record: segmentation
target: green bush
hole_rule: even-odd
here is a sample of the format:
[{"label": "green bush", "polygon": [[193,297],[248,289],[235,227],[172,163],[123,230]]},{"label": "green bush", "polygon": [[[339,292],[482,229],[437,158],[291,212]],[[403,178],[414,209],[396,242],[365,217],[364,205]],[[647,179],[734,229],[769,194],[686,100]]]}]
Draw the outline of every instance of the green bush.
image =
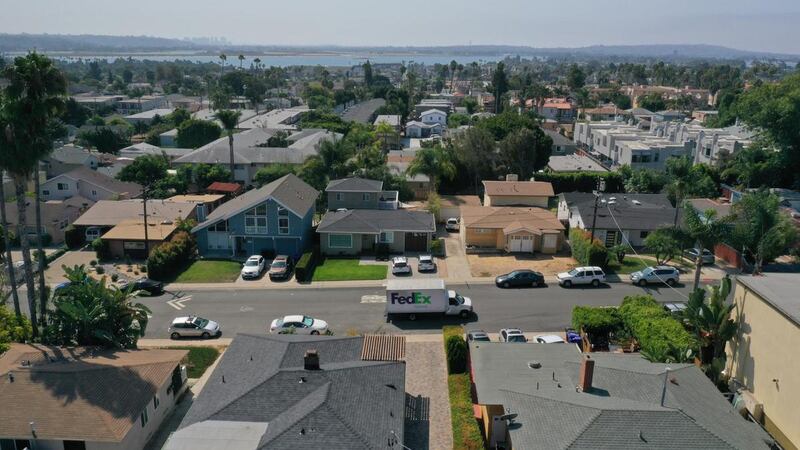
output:
[{"label": "green bush", "polygon": [[468,348],[466,342],[462,336],[453,335],[448,337],[445,343],[445,349],[448,369],[448,373],[453,374],[463,373],[466,372]]},{"label": "green bush", "polygon": [[622,323],[616,307],[607,307],[574,306],[572,313],[572,326],[577,330],[583,330],[589,333],[596,334],[607,334],[615,331],[621,328]]},{"label": "green bush", "polygon": [[70,249],[77,249],[83,246],[85,242],[85,236],[83,230],[70,225],[65,231],[65,245]]},{"label": "green bush", "polygon": [[51,245],[53,241],[53,239],[51,235],[47,233],[41,234],[42,246],[46,247]]},{"label": "green bush", "polygon": [[298,281],[310,281],[317,262],[317,258],[316,251],[312,250],[304,253],[298,261],[295,267],[295,276]]},{"label": "green bush", "polygon": [[95,268],[96,273],[100,275],[104,274],[105,272],[105,268],[101,265],[97,265]]},{"label": "green bush", "polygon": [[113,282],[117,282],[119,278],[119,275],[116,273],[115,273],[111,275],[111,281]]},{"label": "green bush", "polygon": [[471,382],[469,374],[453,374],[448,376],[448,388],[449,400],[451,411],[451,418],[453,441],[453,448],[461,450],[483,450],[485,446],[482,433],[478,423],[474,416],[471,388]]},{"label": "green bush", "polygon": [[436,238],[432,240],[430,249],[432,254],[436,256],[445,256],[445,251],[444,240],[441,238]]},{"label": "green bush", "polygon": [[578,261],[580,265],[589,266],[597,266],[606,267],[609,258],[608,249],[597,239],[591,240],[591,234],[579,228],[574,228],[570,230],[569,237],[572,257]]},{"label": "green bush", "polygon": [[692,350],[696,352],[698,345],[697,341],[684,327],[680,322],[671,316],[653,297],[646,295],[626,296],[619,308],[619,315],[626,329],[638,342],[642,352],[651,355],[657,355],[664,357],[681,354],[687,350]]},{"label": "green bush", "polygon": [[109,250],[107,242],[106,242],[99,238],[92,241],[91,246],[93,250],[96,254],[97,259],[100,260],[107,259],[109,255]]},{"label": "green bush", "polygon": [[193,237],[188,233],[184,231],[179,231],[169,241],[160,245],[152,250],[147,260],[148,273],[150,278],[157,280],[165,280],[185,267],[196,255],[196,244]]}]

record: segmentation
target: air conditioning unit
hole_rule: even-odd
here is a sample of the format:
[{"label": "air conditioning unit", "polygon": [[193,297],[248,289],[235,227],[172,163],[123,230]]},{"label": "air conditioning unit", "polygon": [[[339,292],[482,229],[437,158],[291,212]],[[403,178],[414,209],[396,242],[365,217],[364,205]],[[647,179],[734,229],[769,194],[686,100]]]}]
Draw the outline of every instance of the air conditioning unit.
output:
[{"label": "air conditioning unit", "polygon": [[742,388],[734,399],[734,408],[742,414],[745,409],[749,415],[753,417],[754,420],[761,422],[763,418],[763,404],[759,402],[751,391]]}]

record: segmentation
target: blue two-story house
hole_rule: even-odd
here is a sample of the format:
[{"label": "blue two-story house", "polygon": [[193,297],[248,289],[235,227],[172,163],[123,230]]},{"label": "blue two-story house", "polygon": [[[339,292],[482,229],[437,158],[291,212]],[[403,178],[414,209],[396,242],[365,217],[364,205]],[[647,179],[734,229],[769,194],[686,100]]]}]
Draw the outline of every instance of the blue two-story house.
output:
[{"label": "blue two-story house", "polygon": [[313,237],[312,230],[312,222],[315,210],[315,204],[319,192],[291,173],[262,187],[250,191],[219,206],[201,223],[193,228],[192,232],[196,237],[199,252],[201,256],[208,257],[243,258],[259,254],[270,256],[282,254],[298,257],[311,246]]}]

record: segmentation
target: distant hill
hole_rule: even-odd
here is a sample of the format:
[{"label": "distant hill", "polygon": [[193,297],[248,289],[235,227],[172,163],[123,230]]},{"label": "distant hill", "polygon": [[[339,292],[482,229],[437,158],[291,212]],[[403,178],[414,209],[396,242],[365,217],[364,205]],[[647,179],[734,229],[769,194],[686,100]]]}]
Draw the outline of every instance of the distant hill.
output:
[{"label": "distant hill", "polygon": [[489,56],[517,55],[525,57],[546,56],[653,58],[674,59],[775,59],[798,60],[800,56],[796,55],[741,50],[720,46],[700,44],[692,45],[675,44],[645,45],[598,45],[570,48],[539,48],[527,46],[492,45],[399,47],[395,46],[372,47],[364,46],[285,46],[263,45],[227,45],[222,38],[218,43],[206,38],[187,40],[143,36],[73,35],[29,34],[0,34],[0,52],[21,52],[35,49],[46,52],[69,52],[89,54],[95,52],[112,53],[192,51],[211,52],[226,48],[249,53],[274,52],[301,54],[306,53],[360,53],[373,54],[386,53],[415,55],[438,54]]}]

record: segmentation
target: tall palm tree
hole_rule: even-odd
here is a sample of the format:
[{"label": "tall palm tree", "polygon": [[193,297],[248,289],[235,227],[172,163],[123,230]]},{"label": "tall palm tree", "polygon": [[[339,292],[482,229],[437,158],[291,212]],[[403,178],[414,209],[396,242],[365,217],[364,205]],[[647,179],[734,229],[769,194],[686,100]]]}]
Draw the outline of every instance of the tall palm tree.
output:
[{"label": "tall palm tree", "polygon": [[683,208],[684,212],[684,221],[686,225],[688,234],[696,243],[696,247],[698,251],[695,262],[696,267],[694,277],[693,290],[698,289],[700,280],[703,253],[705,249],[712,249],[715,245],[721,241],[723,234],[727,229],[729,218],[718,218],[715,210],[710,209],[701,213],[694,209],[691,203],[686,201]]},{"label": "tall palm tree", "polygon": [[222,53],[219,56],[220,61],[221,59],[221,75],[224,74],[224,69],[227,58],[226,54],[224,53]]},{"label": "tall palm tree", "polygon": [[439,146],[431,148],[426,148],[419,150],[416,154],[414,159],[409,165],[406,171],[407,175],[414,176],[420,174],[425,174],[430,178],[433,191],[436,192],[440,181],[443,177],[449,180],[454,178],[456,174],[456,168],[450,153],[445,149]]},{"label": "tall palm tree", "polygon": [[260,70],[261,66],[261,59],[257,57],[253,59],[254,65],[257,71]]},{"label": "tall palm tree", "polygon": [[230,160],[230,172],[231,182],[235,182],[234,168],[235,170],[234,143],[234,132],[238,124],[241,113],[240,111],[224,110],[220,110],[215,114],[215,118],[221,122],[227,134],[229,142]]},{"label": "tall palm tree", "polygon": [[[15,313],[17,318],[21,318],[21,311],[15,273],[11,251],[10,244],[9,230],[7,221],[5,195],[2,179],[2,172],[0,172],[0,224],[3,229],[3,234],[5,253],[5,262]],[[1,143],[0,145],[0,151],[4,151]]]},{"label": "tall palm tree", "polygon": [[243,54],[239,54],[238,57],[238,59],[240,63],[240,70],[242,69],[244,60],[245,60],[245,56]]},{"label": "tall palm tree", "polygon": [[[64,108],[64,97],[66,93],[66,79],[48,58],[33,52],[24,57],[17,57],[13,64],[3,69],[3,77],[7,79],[9,84],[5,89],[7,120],[4,138],[10,143],[5,165],[14,178],[18,213],[18,229],[25,268],[28,300],[34,336],[38,335],[36,320],[35,292],[29,245],[27,237],[27,203],[26,190],[32,171],[38,176],[38,167],[40,159],[52,151],[52,142],[50,138],[50,126],[58,112]],[[39,266],[40,276],[39,282],[40,310],[43,320],[47,309],[47,297],[44,287],[44,258],[40,256]],[[36,224],[37,245],[41,251],[42,244],[40,211],[37,205]],[[37,203],[40,193],[36,192]]]}]

